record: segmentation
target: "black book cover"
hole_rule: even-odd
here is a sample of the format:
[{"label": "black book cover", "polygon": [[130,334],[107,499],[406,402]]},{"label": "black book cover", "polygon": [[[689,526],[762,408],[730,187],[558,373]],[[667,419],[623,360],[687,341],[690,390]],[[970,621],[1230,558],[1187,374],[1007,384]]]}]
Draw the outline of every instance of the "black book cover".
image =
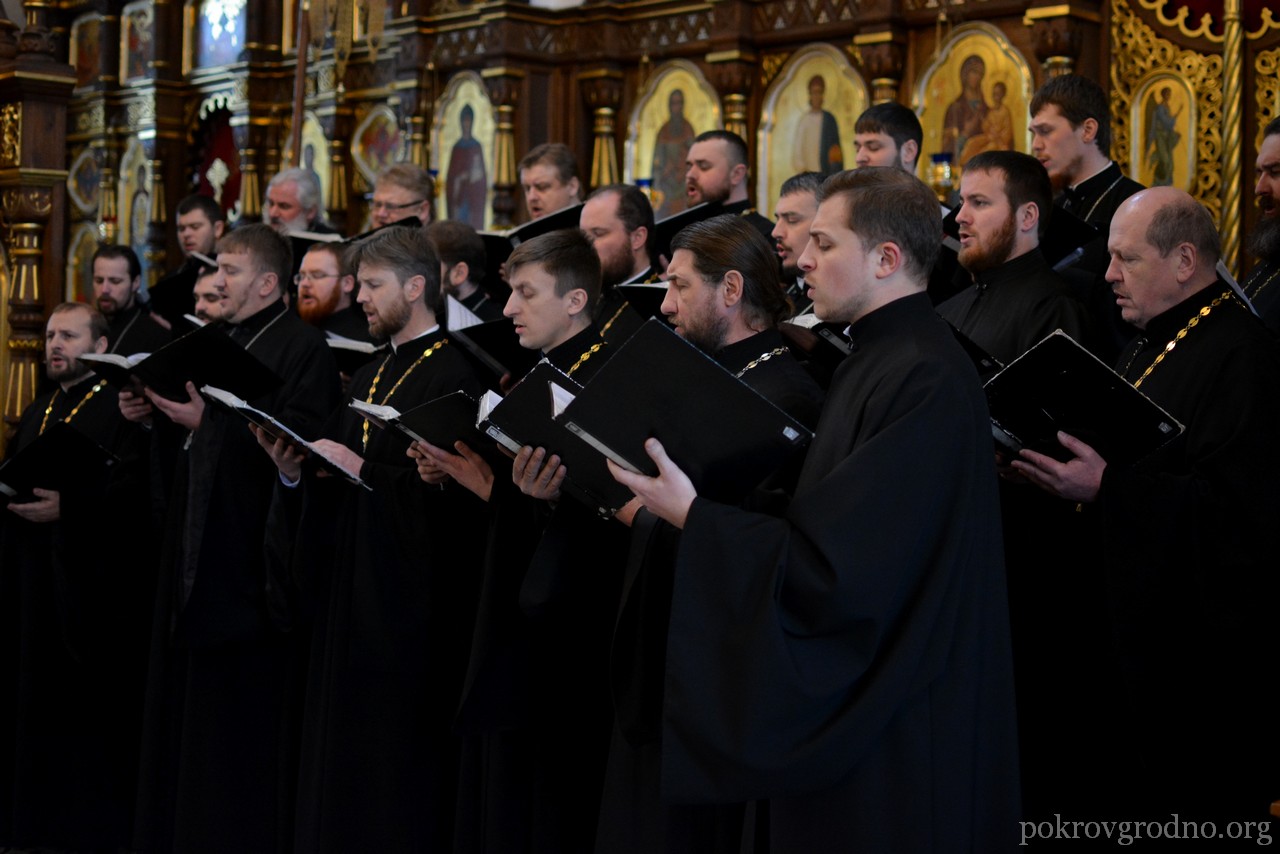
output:
[{"label": "black book cover", "polygon": [[1064,462],[1073,457],[1056,439],[1060,430],[1092,446],[1108,463],[1131,463],[1149,454],[1181,433],[1184,428],[1173,417],[1062,331],[1056,330],[990,379],[985,386],[996,442],[1014,453],[1025,447]]},{"label": "black book cover", "polygon": [[548,214],[535,220],[531,220],[513,229],[502,231],[478,231],[485,247],[485,274],[481,285],[493,298],[504,300],[510,289],[500,274],[500,268],[519,244],[535,237],[558,230],[579,227],[580,215],[583,204],[579,203]]},{"label": "black book cover", "polygon": [[630,309],[638,314],[643,321],[652,318],[665,319],[661,307],[666,295],[668,287],[666,282],[640,283],[620,284],[616,286],[617,291],[626,301]]},{"label": "black book cover", "polygon": [[26,503],[35,499],[33,488],[63,491],[70,485],[81,482],[100,473],[118,461],[116,457],[96,442],[71,425],[59,420],[49,425],[45,431],[14,456],[0,464],[0,501]]},{"label": "black book cover", "polygon": [[446,333],[460,347],[460,351],[478,369],[477,374],[489,388],[497,390],[502,377],[508,374],[515,380],[523,376],[542,358],[539,352],[521,346],[512,321],[505,317],[457,330],[450,330]]},{"label": "black book cover", "polygon": [[620,465],[653,476],[657,470],[642,446],[647,438],[656,437],[702,495],[716,501],[736,503],[812,439],[813,433],[659,321],[650,320],[601,368],[560,417],[565,426]]}]

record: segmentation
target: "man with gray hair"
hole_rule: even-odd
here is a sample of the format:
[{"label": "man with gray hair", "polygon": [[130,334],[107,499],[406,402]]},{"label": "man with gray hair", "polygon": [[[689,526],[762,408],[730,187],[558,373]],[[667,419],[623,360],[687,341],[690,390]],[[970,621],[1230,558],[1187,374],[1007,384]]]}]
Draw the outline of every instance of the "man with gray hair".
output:
[{"label": "man with gray hair", "polygon": [[432,200],[435,190],[431,175],[423,168],[412,163],[400,162],[387,167],[376,178],[370,206],[371,224],[377,228],[415,216],[424,225],[430,222],[432,214]]},{"label": "man with gray hair", "polygon": [[283,234],[306,231],[318,233],[334,233],[324,222],[321,187],[315,173],[309,170],[296,167],[282,170],[269,181],[262,220]]},{"label": "man with gray hair", "polygon": [[[1062,769],[1080,779],[1107,782],[1120,801],[1089,804],[1094,814],[1139,815],[1144,810],[1206,817],[1264,816],[1274,797],[1280,752],[1271,734],[1280,709],[1266,677],[1277,642],[1276,602],[1280,600],[1280,578],[1274,570],[1280,535],[1275,516],[1280,494],[1280,345],[1215,273],[1221,243],[1210,214],[1187,193],[1167,186],[1140,191],[1120,205],[1110,225],[1108,278],[1124,319],[1142,332],[1118,357],[1118,371],[1186,427],[1181,434],[1134,464],[1110,462],[1081,440],[1061,432],[1058,438],[1070,457],[1065,463],[1024,449],[1014,467],[1043,489],[1082,506],[1083,515],[1096,526],[1094,550],[1102,565],[1093,594],[1104,601],[1106,619],[1089,693],[1117,749],[1093,755],[1098,765]],[[1092,576],[1081,567],[1079,584],[1089,584]]]}]

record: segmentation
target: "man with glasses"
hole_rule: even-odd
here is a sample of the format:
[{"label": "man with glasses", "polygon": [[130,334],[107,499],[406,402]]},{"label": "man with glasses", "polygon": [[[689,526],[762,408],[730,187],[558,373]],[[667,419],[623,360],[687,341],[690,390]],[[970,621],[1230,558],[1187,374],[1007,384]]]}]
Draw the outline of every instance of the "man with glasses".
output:
[{"label": "man with glasses", "polygon": [[356,284],[354,275],[345,262],[345,246],[334,243],[317,243],[308,249],[294,278],[297,295],[297,312],[304,321],[326,332],[362,341],[371,341],[364,313],[355,302]]},{"label": "man with glasses", "polygon": [[434,182],[429,173],[417,165],[402,162],[393,164],[381,172],[376,179],[370,207],[370,220],[372,225],[377,228],[411,217],[417,217],[424,225],[431,221],[432,209],[431,199],[434,194]]}]

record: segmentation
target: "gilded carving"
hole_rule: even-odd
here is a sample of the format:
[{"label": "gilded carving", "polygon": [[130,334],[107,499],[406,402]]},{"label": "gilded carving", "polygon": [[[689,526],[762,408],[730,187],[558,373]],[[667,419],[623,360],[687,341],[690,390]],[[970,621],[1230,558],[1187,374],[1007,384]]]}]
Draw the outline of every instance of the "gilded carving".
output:
[{"label": "gilded carving", "polygon": [[0,108],[0,166],[11,167],[20,165],[21,157],[22,109],[21,103],[9,103]]},{"label": "gilded carving", "polygon": [[[1181,48],[1156,34],[1132,9],[1125,0],[1114,0],[1112,6],[1112,154],[1118,161],[1127,163],[1132,142],[1131,120],[1134,94],[1143,81],[1155,73],[1166,72],[1187,81],[1191,91],[1196,93],[1197,137],[1194,141],[1196,161],[1196,180],[1191,192],[1210,212],[1219,224],[1222,217],[1222,187],[1223,61],[1221,55],[1208,55]],[[1147,0],[1138,1],[1149,8]]]},{"label": "gilded carving", "polygon": [[76,114],[75,121],[76,134],[101,134],[105,128],[105,104],[101,101],[94,101],[87,104],[86,108]]},{"label": "gilded carving", "polygon": [[1255,58],[1255,94],[1257,125],[1257,136],[1255,140],[1255,150],[1261,146],[1263,128],[1278,115],[1277,106],[1280,102],[1280,48],[1271,50],[1260,51]]},{"label": "gilded carving", "polygon": [[776,54],[768,54],[762,57],[761,62],[761,75],[760,80],[762,88],[767,88],[776,76],[780,69],[784,66],[790,55],[789,53],[778,53]]},{"label": "gilded carving", "polygon": [[857,2],[841,2],[837,0],[807,0],[801,3],[794,0],[769,0],[753,7],[753,26],[756,31],[780,31],[799,26],[848,21],[854,20],[860,11],[861,4]]},{"label": "gilded carving", "polygon": [[130,128],[137,128],[148,125],[155,125],[155,107],[154,100],[150,98],[145,98],[132,101],[127,105],[127,121]]}]

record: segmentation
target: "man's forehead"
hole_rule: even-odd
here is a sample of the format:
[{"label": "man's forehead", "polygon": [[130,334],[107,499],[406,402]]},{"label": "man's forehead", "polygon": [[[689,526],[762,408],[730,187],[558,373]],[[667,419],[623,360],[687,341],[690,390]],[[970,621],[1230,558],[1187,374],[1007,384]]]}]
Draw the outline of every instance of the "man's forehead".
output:
[{"label": "man's forehead", "polygon": [[1057,105],[1052,103],[1047,103],[1037,112],[1032,117],[1033,123],[1042,124],[1052,124],[1061,123],[1066,121],[1065,117]]},{"label": "man's forehead", "polygon": [[101,257],[93,261],[93,271],[95,275],[109,276],[128,277],[129,267],[128,260],[121,257]]},{"label": "man's forehead", "polygon": [[550,163],[537,162],[520,171],[522,183],[528,183],[548,181],[556,185],[562,184],[558,173]]},{"label": "man's forehead", "polygon": [[775,207],[776,211],[780,213],[798,212],[812,214],[817,211],[817,202],[815,193],[804,191],[799,191],[780,197]]},{"label": "man's forehead", "polygon": [[615,226],[621,222],[618,215],[618,196],[614,192],[587,199],[580,213],[580,228]]},{"label": "man's forehead", "polygon": [[332,252],[324,249],[309,250],[304,256],[302,264],[312,267],[323,267],[327,269],[337,269],[337,261]]},{"label": "man's forehead", "polygon": [[855,142],[859,144],[863,145],[873,142],[878,142],[885,146],[895,148],[897,147],[896,141],[891,135],[883,131],[866,131],[855,133]]},{"label": "man's forehead", "polygon": [[65,310],[52,315],[46,323],[46,332],[69,332],[74,333],[87,332],[90,326],[90,316],[88,310],[76,309]]},{"label": "man's forehead", "polygon": [[404,195],[410,195],[412,191],[401,185],[390,182],[378,182],[375,186],[373,196]]},{"label": "man's forehead", "polygon": [[1264,138],[1259,150],[1256,161],[1256,165],[1260,168],[1268,167],[1280,162],[1280,134],[1273,134]]},{"label": "man's forehead", "polygon": [[727,160],[728,154],[728,144],[725,140],[717,139],[710,139],[695,143],[689,148],[688,160],[711,160],[720,161]]},{"label": "man's forehead", "polygon": [[296,203],[297,199],[297,182],[289,181],[277,184],[270,188],[269,193],[274,199],[291,201]]},{"label": "man's forehead", "polygon": [[177,221],[179,225],[191,225],[208,224],[210,220],[206,213],[201,208],[194,208],[193,210],[178,215]]}]

